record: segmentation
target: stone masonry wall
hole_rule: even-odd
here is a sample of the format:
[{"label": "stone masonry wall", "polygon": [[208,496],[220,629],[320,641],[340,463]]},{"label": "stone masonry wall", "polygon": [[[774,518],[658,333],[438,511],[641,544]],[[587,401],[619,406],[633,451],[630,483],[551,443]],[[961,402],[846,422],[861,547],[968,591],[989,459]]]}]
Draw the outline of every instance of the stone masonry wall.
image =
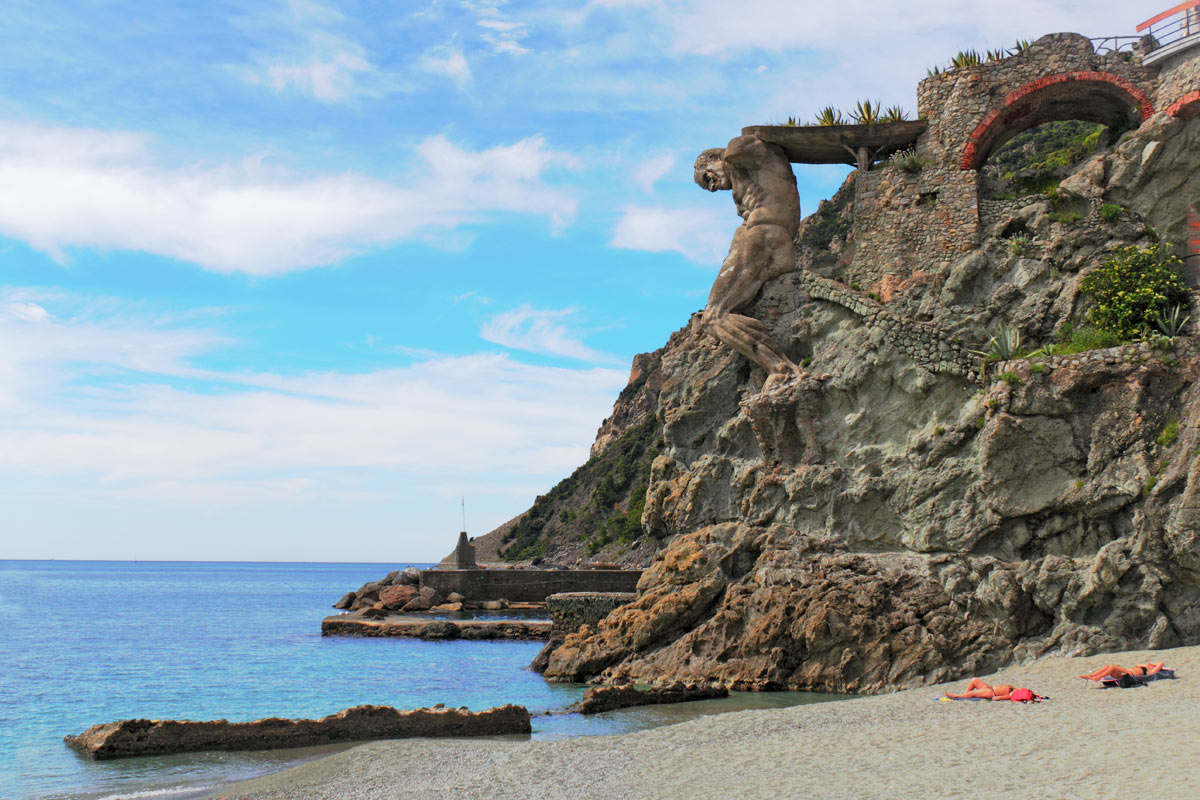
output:
[{"label": "stone masonry wall", "polygon": [[908,173],[903,168],[882,166],[860,176],[855,182],[855,222],[851,236],[855,246],[853,262],[847,272],[855,281],[865,285],[874,283],[889,275],[898,280],[905,280],[919,267],[935,271],[960,255],[977,247],[979,234],[978,191],[978,173],[927,166],[915,173]]},{"label": "stone masonry wall", "polygon": [[804,270],[799,273],[801,285],[812,297],[832,302],[860,316],[867,327],[881,329],[885,339],[927,371],[960,375],[973,382],[978,379],[980,359],[965,348],[957,341],[931,325],[898,317],[888,312],[884,305],[838,282],[818,275],[810,271]]},{"label": "stone masonry wall", "polygon": [[1200,105],[1200,47],[1194,47],[1169,57],[1154,65],[1159,68],[1160,84],[1155,95],[1156,108],[1176,116],[1187,115]]},{"label": "stone masonry wall", "polygon": [[[1062,33],[1042,37],[1015,56],[974,66],[955,69],[924,79],[918,86],[918,114],[928,119],[929,127],[918,143],[918,154],[946,167],[961,166],[971,138],[990,114],[998,114],[1007,101],[1015,100],[1014,93],[1027,92],[1050,85],[1056,80],[1093,73],[1092,79],[1127,83],[1148,96],[1152,95],[1157,85],[1157,70],[1143,66],[1133,53],[1119,52],[1097,55],[1089,39],[1078,34]],[[1153,109],[1152,105],[1142,110],[1144,119]]]},{"label": "stone masonry wall", "polygon": [[553,624],[551,638],[563,638],[567,635],[576,631],[585,624],[593,627],[615,609],[636,599],[636,592],[574,592],[554,594],[546,598],[547,610]]},{"label": "stone masonry wall", "polygon": [[1008,373],[1026,381],[1034,372],[1046,372],[1061,368],[1092,364],[1116,365],[1129,362],[1144,362],[1174,357],[1170,354],[1175,351],[1190,352],[1195,350],[1195,337],[1177,337],[1171,350],[1166,351],[1149,342],[1138,342],[1062,356],[1055,356],[1033,359],[1027,358],[989,363],[985,365],[985,382],[998,380],[998,376]]}]

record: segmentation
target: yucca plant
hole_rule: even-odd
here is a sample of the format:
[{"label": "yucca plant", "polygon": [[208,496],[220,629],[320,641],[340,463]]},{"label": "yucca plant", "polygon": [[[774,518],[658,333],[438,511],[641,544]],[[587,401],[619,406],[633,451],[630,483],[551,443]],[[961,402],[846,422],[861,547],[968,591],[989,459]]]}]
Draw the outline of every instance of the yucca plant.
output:
[{"label": "yucca plant", "polygon": [[990,49],[985,52],[986,60],[990,62],[1002,60],[1009,56],[1008,52],[1003,49],[990,50]]},{"label": "yucca plant", "polygon": [[942,74],[942,70],[940,66],[935,65],[935,66],[931,68],[927,68],[927,77],[933,77]]},{"label": "yucca plant", "polygon": [[1032,43],[1030,40],[1022,39],[1015,42],[1014,48],[1011,52],[1012,56],[1025,51]]},{"label": "yucca plant", "polygon": [[998,328],[990,338],[986,350],[976,350],[970,351],[982,356],[989,361],[1005,361],[1016,357],[1020,354],[1021,337],[1020,332],[1017,328],[1005,325]]},{"label": "yucca plant", "polygon": [[858,124],[875,124],[881,121],[880,112],[881,105],[879,101],[873,101],[869,100],[857,102],[855,110],[851,114],[851,118]]},{"label": "yucca plant", "polygon": [[977,50],[968,50],[966,51],[961,51],[952,58],[951,65],[955,68],[959,68],[979,65],[983,62],[984,58]]},{"label": "yucca plant", "polygon": [[1172,339],[1179,336],[1190,320],[1190,315],[1186,315],[1182,305],[1176,304],[1168,312],[1159,311],[1153,321],[1155,326],[1163,334]]},{"label": "yucca plant", "polygon": [[890,106],[882,112],[881,121],[886,122],[896,122],[907,121],[909,118],[906,111],[901,106]]},{"label": "yucca plant", "polygon": [[818,125],[825,126],[840,125],[844,123],[841,111],[831,106],[826,106],[817,113],[815,120]]},{"label": "yucca plant", "polygon": [[788,127],[796,127],[800,125],[799,119],[789,116],[785,124]]}]

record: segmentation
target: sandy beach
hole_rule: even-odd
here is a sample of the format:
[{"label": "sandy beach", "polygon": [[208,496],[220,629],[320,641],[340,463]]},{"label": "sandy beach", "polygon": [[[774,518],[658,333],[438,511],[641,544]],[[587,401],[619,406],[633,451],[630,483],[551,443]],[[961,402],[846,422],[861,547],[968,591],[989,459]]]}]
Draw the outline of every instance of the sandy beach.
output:
[{"label": "sandy beach", "polygon": [[[961,689],[967,681],[839,702],[725,714],[625,735],[538,742],[474,740],[417,740],[373,742],[273,775],[221,788],[209,797],[248,800],[394,798],[707,798],[854,797],[1023,798],[1069,797],[1114,798],[1137,794],[1165,798],[1193,797],[1200,754],[1200,646],[1159,651],[1135,651],[1084,658],[1052,658],[983,677],[990,682],[1027,686],[1052,699],[1042,704],[979,701],[934,702],[946,688]],[[1128,665],[1160,660],[1179,670],[1179,677],[1132,689],[1101,689],[1076,677],[1108,663]]]}]

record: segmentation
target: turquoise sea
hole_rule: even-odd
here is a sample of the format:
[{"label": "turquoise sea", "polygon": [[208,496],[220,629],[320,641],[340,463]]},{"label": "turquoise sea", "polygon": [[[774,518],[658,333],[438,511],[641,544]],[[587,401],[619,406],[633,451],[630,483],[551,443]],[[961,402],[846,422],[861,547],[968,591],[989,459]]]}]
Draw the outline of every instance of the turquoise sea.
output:
[{"label": "turquoise sea", "polygon": [[[478,710],[510,702],[526,705],[534,714],[563,709],[581,696],[583,687],[549,684],[525,668],[541,647],[537,642],[426,642],[418,640],[320,637],[319,623],[342,594],[405,564],[0,561],[0,799],[186,796],[216,783],[276,770],[313,756],[314,749],[265,753],[215,753],[91,762],[65,747],[61,738],[95,724],[127,718],[228,719],[239,722],[268,716],[318,717],[362,703],[412,708],[443,703]],[[534,738],[629,731],[735,707],[789,705],[827,697],[781,694],[611,713],[590,718],[570,714],[535,717]]]}]

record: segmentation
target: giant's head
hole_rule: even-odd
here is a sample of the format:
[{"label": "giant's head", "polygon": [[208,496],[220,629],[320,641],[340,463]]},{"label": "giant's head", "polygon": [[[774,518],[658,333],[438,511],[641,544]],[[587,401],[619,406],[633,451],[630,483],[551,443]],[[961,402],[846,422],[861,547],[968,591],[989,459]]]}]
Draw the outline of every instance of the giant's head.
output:
[{"label": "giant's head", "polygon": [[726,174],[723,159],[725,152],[725,148],[711,148],[704,151],[697,157],[694,167],[694,182],[708,191],[730,190],[732,186],[729,176]]}]

